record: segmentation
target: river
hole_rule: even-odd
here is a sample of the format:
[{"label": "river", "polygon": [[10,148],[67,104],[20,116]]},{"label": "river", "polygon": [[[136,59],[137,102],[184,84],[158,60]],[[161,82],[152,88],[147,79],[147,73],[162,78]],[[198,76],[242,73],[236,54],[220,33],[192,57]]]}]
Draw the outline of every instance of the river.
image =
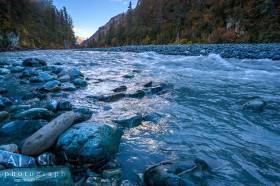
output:
[{"label": "river", "polygon": [[[117,157],[124,173],[124,178],[136,182],[138,173],[142,173],[148,166],[169,159],[192,159],[198,157],[208,162],[212,169],[212,173],[208,180],[209,185],[275,185],[280,184],[280,55],[280,45],[199,45],[183,47],[171,46],[161,46],[105,49],[51,50],[1,53],[0,58],[16,62],[26,58],[33,57],[44,59],[50,64],[60,62],[65,68],[74,66],[79,68],[85,75],[89,84],[87,88],[76,91],[68,98],[74,105],[87,107],[94,111],[92,120],[106,123],[110,123],[121,115],[131,113],[155,113],[159,116],[155,122],[143,122],[140,126],[125,130]],[[138,90],[149,81],[171,85],[167,91],[161,94],[154,94],[148,95],[141,99],[125,98],[115,102],[109,103],[98,102],[87,97],[89,96],[110,94],[112,89],[124,85],[128,87],[128,93]],[[263,99],[267,104],[264,110],[259,112],[244,109],[243,105],[250,99],[256,97]]]}]

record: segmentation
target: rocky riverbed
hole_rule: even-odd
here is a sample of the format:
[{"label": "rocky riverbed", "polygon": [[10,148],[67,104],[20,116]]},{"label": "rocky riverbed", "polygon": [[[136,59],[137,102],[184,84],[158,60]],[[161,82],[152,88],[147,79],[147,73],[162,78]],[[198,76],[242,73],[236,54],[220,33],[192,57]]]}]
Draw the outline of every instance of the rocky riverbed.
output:
[{"label": "rocky riverbed", "polygon": [[[266,59],[240,59],[236,57],[224,59],[219,54],[205,54],[205,56],[187,56],[158,54],[154,52],[136,53],[104,51],[62,50],[60,51],[41,51],[6,53],[0,53],[0,81],[2,85],[0,91],[0,184],[33,183],[44,185],[166,185],[222,185],[275,184],[280,183],[278,174],[280,166],[277,160],[279,156],[279,114],[280,109],[279,78],[280,63],[276,60]],[[272,46],[265,46],[266,54],[272,54],[276,49]]]}]

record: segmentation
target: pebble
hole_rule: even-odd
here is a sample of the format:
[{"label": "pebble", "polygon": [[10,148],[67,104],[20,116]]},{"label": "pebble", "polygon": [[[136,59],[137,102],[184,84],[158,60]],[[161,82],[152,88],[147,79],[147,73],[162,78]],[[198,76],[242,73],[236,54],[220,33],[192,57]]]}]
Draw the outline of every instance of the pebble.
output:
[{"label": "pebble", "polygon": [[10,118],[10,114],[8,112],[4,111],[0,111],[0,122],[2,122],[9,119]]}]

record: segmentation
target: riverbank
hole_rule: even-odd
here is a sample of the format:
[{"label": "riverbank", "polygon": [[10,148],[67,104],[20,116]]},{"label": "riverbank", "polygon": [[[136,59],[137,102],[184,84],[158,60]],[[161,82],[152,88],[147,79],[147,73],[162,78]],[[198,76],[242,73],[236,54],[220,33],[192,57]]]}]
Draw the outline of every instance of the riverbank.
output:
[{"label": "riverbank", "polygon": [[[76,108],[68,101],[64,99],[72,92],[87,86],[87,82],[84,76],[78,69],[74,68],[65,69],[61,67],[59,63],[49,66],[45,61],[35,58],[27,58],[20,64],[1,61],[0,66],[1,81],[5,84],[1,89],[0,106],[1,110],[0,115],[1,129],[0,127],[1,141],[0,152],[1,158],[0,162],[1,166],[0,179],[0,183],[11,185],[18,183],[25,184],[34,182],[42,184],[63,185],[71,185],[75,183],[82,185],[97,185],[108,184],[127,185],[130,181],[121,179],[123,174],[114,157],[118,151],[121,137],[125,128],[132,128],[140,125],[142,121],[150,121],[159,116],[152,114],[144,115],[141,113],[133,115],[128,115],[115,121],[115,126],[109,124],[99,123],[88,121],[94,112],[86,108]],[[127,86],[121,86],[114,89],[112,95],[88,96],[88,98],[103,102],[115,102],[126,97],[137,98],[142,98],[147,94],[158,94],[167,90],[169,86],[165,84],[154,85],[154,82],[149,82],[143,86],[143,90],[139,90],[134,93],[128,94],[123,93],[127,90]],[[194,169],[183,174],[191,175],[201,172],[207,171],[208,167],[205,162],[201,160],[193,163],[191,162],[185,165],[185,162],[172,162],[168,163],[169,169],[182,166]],[[165,175],[166,164],[162,165],[160,164],[151,169],[156,169],[156,174],[147,172],[145,176],[146,182],[153,186],[158,180],[163,180],[162,184],[172,181],[163,175]],[[40,173],[45,174],[53,174],[58,176],[55,178],[51,176],[48,177],[38,178],[31,176]],[[183,182],[182,178],[179,176],[171,182]],[[22,174],[26,175],[35,181],[26,181]],[[174,176],[179,173],[173,172]],[[185,168],[180,172],[186,171]],[[128,76],[125,78],[132,78]]]},{"label": "riverbank", "polygon": [[[0,127],[1,131],[10,132],[10,138],[1,132],[1,141],[4,146],[2,156],[9,157],[7,150],[14,152],[12,156],[15,162],[20,154],[24,166],[31,165],[27,169],[31,173],[42,171],[60,175],[57,180],[70,180],[76,183],[105,183],[140,185],[144,182],[150,186],[160,181],[171,184],[169,177],[175,186],[178,182],[193,183],[207,183],[211,185],[235,183],[239,185],[277,183],[277,163],[278,149],[279,96],[278,92],[279,77],[279,61],[269,59],[253,59],[223,58],[218,54],[192,56],[159,54],[155,52],[130,52],[75,50],[42,50],[44,51],[7,52],[0,56],[1,61],[5,61],[1,67],[3,75],[1,80],[3,102],[7,104],[1,111],[5,117]],[[5,169],[7,175],[12,171],[20,173],[11,161],[0,163]],[[269,169],[263,169],[256,159],[268,165]],[[260,174],[251,173],[249,177],[243,173],[250,170],[256,171]],[[47,157],[49,164],[49,168],[45,168],[43,159]],[[111,152],[107,154],[98,147],[104,147]],[[167,51],[166,47],[158,46],[157,50]],[[81,121],[74,120],[82,116],[88,116]],[[36,60],[35,68],[28,65]],[[83,80],[83,86],[76,85]],[[21,104],[20,110],[13,110]],[[268,47],[264,46],[263,50],[267,52]],[[33,165],[39,168],[34,170]],[[51,176],[47,180],[52,181]]]}]

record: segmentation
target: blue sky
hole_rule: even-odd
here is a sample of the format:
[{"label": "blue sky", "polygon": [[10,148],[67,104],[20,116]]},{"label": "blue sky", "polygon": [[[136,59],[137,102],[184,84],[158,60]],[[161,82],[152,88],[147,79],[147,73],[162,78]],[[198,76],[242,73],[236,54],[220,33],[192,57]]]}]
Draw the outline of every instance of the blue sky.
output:
[{"label": "blue sky", "polygon": [[[128,7],[129,0],[54,0],[54,5],[60,10],[64,5],[66,7],[73,20],[74,26],[75,35],[80,36],[86,38],[90,37],[99,27],[104,25],[110,18],[118,14],[126,11]],[[132,0],[134,7],[137,1],[138,0]]]}]

